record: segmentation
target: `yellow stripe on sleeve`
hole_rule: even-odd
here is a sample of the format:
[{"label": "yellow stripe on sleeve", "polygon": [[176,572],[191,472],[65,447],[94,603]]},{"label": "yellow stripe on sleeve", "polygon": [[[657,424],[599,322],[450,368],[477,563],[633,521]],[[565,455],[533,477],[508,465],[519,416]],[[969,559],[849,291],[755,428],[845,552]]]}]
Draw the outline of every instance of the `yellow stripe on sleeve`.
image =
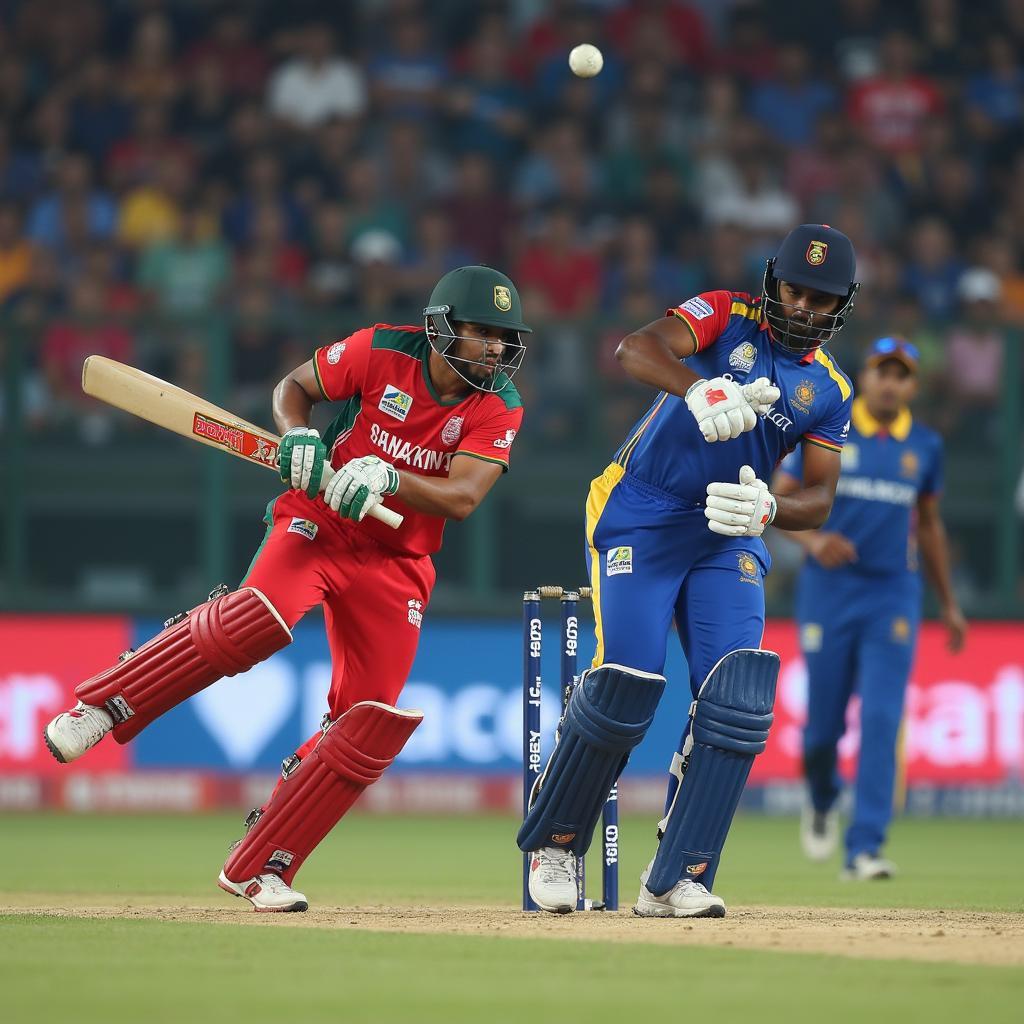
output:
[{"label": "yellow stripe on sleeve", "polygon": [[757,322],[761,321],[762,310],[761,306],[753,306],[741,301],[733,300],[730,307],[730,315],[740,315],[747,319]]},{"label": "yellow stripe on sleeve", "polygon": [[852,392],[850,387],[845,378],[835,365],[828,354],[819,348],[815,353],[815,361],[821,364],[825,367],[833,381],[838,385],[843,401],[847,400],[850,396]]},{"label": "yellow stripe on sleeve", "polygon": [[622,466],[612,462],[606,469],[603,474],[592,482],[586,505],[586,536],[591,562],[591,575],[592,599],[595,623],[596,646],[592,667],[597,667],[604,662],[604,642],[601,609],[601,559],[594,542],[596,527],[615,487],[622,479],[625,472]]}]

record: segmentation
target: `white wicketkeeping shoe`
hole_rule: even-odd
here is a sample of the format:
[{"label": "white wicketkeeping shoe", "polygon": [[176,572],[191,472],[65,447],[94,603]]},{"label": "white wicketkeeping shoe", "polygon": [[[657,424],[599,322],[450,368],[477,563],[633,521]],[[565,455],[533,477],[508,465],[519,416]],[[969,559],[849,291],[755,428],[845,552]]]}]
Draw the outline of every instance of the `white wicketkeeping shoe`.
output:
[{"label": "white wicketkeeping shoe", "polygon": [[303,893],[294,890],[276,874],[268,873],[240,882],[233,882],[221,871],[217,883],[225,892],[247,899],[257,912],[305,912],[308,908],[308,903]]},{"label": "white wicketkeeping shoe", "polygon": [[830,859],[837,849],[839,837],[839,822],[838,811],[834,808],[825,813],[816,811],[808,802],[802,809],[800,824],[800,839],[804,854],[812,861],[824,861]]},{"label": "white wicketkeeping shoe", "polygon": [[577,862],[575,854],[565,848],[549,847],[531,853],[528,887],[530,896],[541,909],[551,913],[566,914],[576,910],[578,897]]},{"label": "white wicketkeeping shoe", "polygon": [[843,880],[866,881],[892,878],[897,872],[896,866],[892,862],[873,853],[863,852],[854,856],[851,863],[846,866],[839,877]]},{"label": "white wicketkeeping shoe", "polygon": [[44,731],[44,739],[48,748],[58,762],[67,763],[77,759],[94,746],[113,728],[114,722],[112,717],[105,709],[80,703],[74,709],[60,714],[47,725]]},{"label": "white wicketkeeping shoe", "polygon": [[720,918],[726,916],[726,907],[723,900],[709,891],[700,883],[685,877],[661,897],[652,893],[645,887],[651,870],[651,864],[641,874],[641,886],[639,895],[633,910],[637,916],[648,917],[698,918],[703,917]]}]

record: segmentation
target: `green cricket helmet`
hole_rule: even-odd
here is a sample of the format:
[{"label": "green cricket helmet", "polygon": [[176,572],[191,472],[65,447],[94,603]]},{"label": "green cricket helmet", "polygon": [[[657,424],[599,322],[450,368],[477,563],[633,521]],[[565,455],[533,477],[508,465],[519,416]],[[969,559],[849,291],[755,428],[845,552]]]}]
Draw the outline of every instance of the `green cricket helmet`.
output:
[{"label": "green cricket helmet", "polygon": [[[533,332],[523,321],[520,297],[511,279],[495,269],[484,266],[463,266],[451,271],[442,277],[434,287],[424,314],[426,329],[431,345],[463,380],[480,390],[493,392],[501,390],[505,383],[503,376],[510,379],[521,365],[526,347],[520,335]],[[454,355],[452,350],[463,337],[456,332],[458,323],[475,323],[504,330],[504,349],[492,374],[485,380],[476,379],[466,372],[471,366],[488,366],[485,357],[477,360]]]}]

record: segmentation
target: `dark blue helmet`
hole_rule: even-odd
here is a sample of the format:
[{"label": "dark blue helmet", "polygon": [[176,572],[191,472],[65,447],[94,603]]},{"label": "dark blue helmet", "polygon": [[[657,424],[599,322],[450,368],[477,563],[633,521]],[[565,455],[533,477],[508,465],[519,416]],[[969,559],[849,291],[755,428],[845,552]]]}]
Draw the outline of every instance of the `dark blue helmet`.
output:
[{"label": "dark blue helmet", "polygon": [[[771,328],[775,340],[790,351],[801,353],[812,351],[829,341],[842,329],[853,306],[853,300],[860,286],[856,279],[856,259],[852,243],[845,234],[827,225],[819,224],[803,224],[792,230],[782,242],[774,258],[767,259],[763,285],[765,318]],[[779,300],[779,283],[783,281],[844,298],[834,314],[815,313],[807,320],[795,315],[794,308]]]}]

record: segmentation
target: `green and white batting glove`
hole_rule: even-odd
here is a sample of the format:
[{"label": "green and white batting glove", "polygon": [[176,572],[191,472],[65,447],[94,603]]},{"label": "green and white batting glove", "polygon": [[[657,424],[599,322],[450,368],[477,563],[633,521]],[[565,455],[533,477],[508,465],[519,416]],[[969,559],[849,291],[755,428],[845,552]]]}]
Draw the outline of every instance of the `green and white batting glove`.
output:
[{"label": "green and white batting glove", "polygon": [[279,468],[281,479],[292,488],[304,490],[311,499],[317,495],[322,477],[327,450],[316,429],[305,427],[296,427],[287,431],[282,439],[279,451]]},{"label": "green and white batting glove", "polygon": [[399,474],[393,466],[374,456],[365,456],[349,461],[338,471],[325,488],[324,501],[343,518],[361,521],[370,510],[381,502],[382,497],[395,494],[399,487]]}]

